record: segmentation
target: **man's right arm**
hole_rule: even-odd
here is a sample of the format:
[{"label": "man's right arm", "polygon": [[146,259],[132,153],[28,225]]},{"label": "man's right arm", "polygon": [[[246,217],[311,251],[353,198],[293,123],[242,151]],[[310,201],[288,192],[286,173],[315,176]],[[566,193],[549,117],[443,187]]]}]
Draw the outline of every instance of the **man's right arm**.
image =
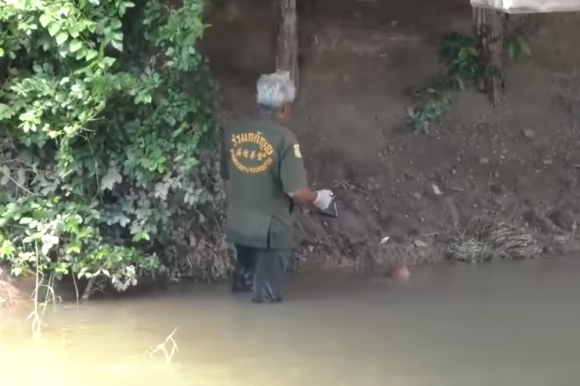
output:
[{"label": "man's right arm", "polygon": [[316,200],[318,196],[317,192],[314,191],[307,187],[294,191],[287,193],[293,200],[296,204],[302,207],[308,207],[312,205]]},{"label": "man's right arm", "polygon": [[324,190],[314,191],[309,188],[306,188],[290,193],[289,196],[302,207],[315,207],[322,210],[326,210],[331,204],[334,198],[333,193],[329,190]]}]

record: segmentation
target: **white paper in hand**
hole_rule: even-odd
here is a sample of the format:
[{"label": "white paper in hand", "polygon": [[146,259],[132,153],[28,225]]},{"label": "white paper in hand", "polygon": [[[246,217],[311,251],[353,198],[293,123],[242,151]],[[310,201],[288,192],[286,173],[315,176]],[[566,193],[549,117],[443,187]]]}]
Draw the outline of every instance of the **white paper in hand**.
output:
[{"label": "white paper in hand", "polygon": [[320,215],[323,215],[328,217],[337,218],[338,216],[338,212],[336,203],[334,195],[331,191],[327,190],[323,190],[316,192],[318,193],[318,197],[314,204],[319,210],[316,212]]},{"label": "white paper in hand", "polygon": [[318,191],[317,192],[317,199],[314,201],[313,205],[319,209],[324,210],[325,210],[329,207],[332,202],[334,197],[333,193],[329,190],[320,190]]}]

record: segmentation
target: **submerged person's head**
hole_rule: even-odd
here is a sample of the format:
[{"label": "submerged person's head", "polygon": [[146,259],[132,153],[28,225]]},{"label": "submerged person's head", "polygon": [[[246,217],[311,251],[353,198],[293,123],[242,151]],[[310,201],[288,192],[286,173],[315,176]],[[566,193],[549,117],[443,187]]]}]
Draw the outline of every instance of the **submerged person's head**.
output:
[{"label": "submerged person's head", "polygon": [[275,73],[261,76],[257,83],[257,102],[261,111],[275,119],[282,124],[287,124],[291,113],[291,105],[294,101],[296,96],[296,89],[290,77],[288,72],[279,71]]}]

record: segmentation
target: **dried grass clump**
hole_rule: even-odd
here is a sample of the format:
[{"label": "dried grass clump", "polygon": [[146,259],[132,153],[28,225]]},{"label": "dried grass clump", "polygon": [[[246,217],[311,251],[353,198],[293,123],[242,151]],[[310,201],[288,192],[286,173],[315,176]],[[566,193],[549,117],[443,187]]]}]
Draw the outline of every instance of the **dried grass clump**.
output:
[{"label": "dried grass clump", "polygon": [[449,258],[458,261],[474,263],[479,263],[486,262],[497,259],[516,260],[538,258],[541,253],[541,248],[531,234],[526,233],[522,230],[512,224],[504,222],[496,222],[480,219],[476,219],[471,221],[467,227],[459,232],[457,236],[448,244],[447,249]]}]

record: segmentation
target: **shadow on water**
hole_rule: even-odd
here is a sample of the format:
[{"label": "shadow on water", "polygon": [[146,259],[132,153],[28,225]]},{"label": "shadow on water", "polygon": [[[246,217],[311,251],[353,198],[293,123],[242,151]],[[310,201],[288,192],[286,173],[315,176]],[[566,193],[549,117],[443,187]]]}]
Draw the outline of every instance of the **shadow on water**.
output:
[{"label": "shadow on water", "polygon": [[[61,306],[47,318],[45,332],[40,342],[31,341],[26,323],[0,322],[0,385],[124,385],[131,381],[140,385],[269,385],[352,385],[485,386],[494,385],[527,386],[552,384],[577,385],[580,369],[576,364],[580,355],[580,305],[577,300],[580,293],[580,260],[562,259],[480,266],[446,266],[417,268],[410,283],[396,284],[377,277],[306,275],[292,277],[287,302],[272,306],[251,305],[247,296],[231,296],[226,285],[174,287],[162,294],[95,302],[84,306]],[[152,359],[147,355],[177,327],[175,338],[179,350],[168,365],[160,351]]]}]

